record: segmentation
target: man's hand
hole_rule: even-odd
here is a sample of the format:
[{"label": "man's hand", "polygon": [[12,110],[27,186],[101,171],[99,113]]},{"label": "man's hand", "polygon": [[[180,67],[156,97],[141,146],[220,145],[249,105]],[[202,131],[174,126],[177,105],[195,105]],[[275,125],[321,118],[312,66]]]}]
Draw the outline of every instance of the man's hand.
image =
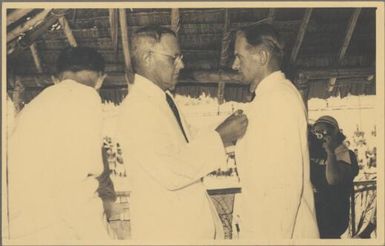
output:
[{"label": "man's hand", "polygon": [[223,121],[216,129],[217,133],[218,132],[222,139],[224,146],[226,147],[234,144],[236,140],[243,136],[247,128],[248,122],[247,116],[245,114],[244,115],[242,110],[238,110],[235,112]]},{"label": "man's hand", "polygon": [[329,135],[325,135],[324,138],[323,147],[327,153],[334,153],[335,149],[338,147],[336,142],[334,138],[333,137]]}]

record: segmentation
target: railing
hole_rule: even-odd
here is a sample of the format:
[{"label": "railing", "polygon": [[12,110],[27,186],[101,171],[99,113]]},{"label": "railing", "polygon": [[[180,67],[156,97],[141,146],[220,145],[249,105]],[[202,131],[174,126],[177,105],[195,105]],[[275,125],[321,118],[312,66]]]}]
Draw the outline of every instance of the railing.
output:
[{"label": "railing", "polygon": [[350,204],[350,215],[349,236],[354,237],[362,230],[364,225],[370,221],[372,216],[376,216],[373,214],[376,206],[376,180],[369,180],[367,181],[355,181],[354,184],[353,191],[351,195]]}]

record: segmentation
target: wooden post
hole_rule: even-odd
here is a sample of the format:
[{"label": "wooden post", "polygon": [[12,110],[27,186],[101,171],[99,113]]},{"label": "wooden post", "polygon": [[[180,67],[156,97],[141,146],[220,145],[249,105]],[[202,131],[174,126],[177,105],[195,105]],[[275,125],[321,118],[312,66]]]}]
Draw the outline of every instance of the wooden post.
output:
[{"label": "wooden post", "polygon": [[176,34],[178,37],[179,30],[181,25],[180,12],[178,8],[172,8],[171,11],[171,28]]},{"label": "wooden post", "polygon": [[35,9],[31,9],[24,8],[20,9],[17,9],[12,12],[8,15],[7,16],[7,26],[8,26],[12,24],[28,14],[34,10]]},{"label": "wooden post", "polygon": [[118,27],[119,19],[118,10],[116,9],[109,9],[109,18],[111,33],[111,38],[114,50],[116,53],[118,50]]},{"label": "wooden post", "polygon": [[220,66],[219,77],[217,92],[218,103],[222,105],[224,101],[224,97],[225,83],[222,79],[222,73],[223,73],[222,69],[226,67],[228,59],[229,59],[229,49],[231,38],[231,32],[229,31],[230,27],[230,19],[229,10],[225,8],[224,13],[224,25],[222,41],[221,46],[220,60],[219,62]]},{"label": "wooden post", "polygon": [[41,23],[49,13],[52,10],[50,9],[45,9],[39,13],[31,19],[17,27],[11,31],[7,33],[7,42],[11,41],[16,38],[23,33],[33,28],[37,25]]},{"label": "wooden post", "polygon": [[301,25],[298,32],[297,37],[292,50],[290,58],[290,63],[293,64],[294,64],[297,58],[300,48],[302,44],[305,33],[312,13],[312,8],[308,9],[306,9],[305,12]]},{"label": "wooden post", "polygon": [[308,80],[301,72],[300,74],[299,72],[298,77],[295,82],[295,83],[301,94],[306,110],[308,110],[308,106],[309,86]]},{"label": "wooden post", "polygon": [[12,96],[15,107],[15,115],[16,115],[20,112],[23,107],[24,102],[23,101],[23,94],[25,89],[18,76],[15,76],[14,87],[13,96]]},{"label": "wooden post", "polygon": [[133,81],[133,71],[131,63],[130,52],[129,48],[128,31],[126,15],[126,10],[124,9],[119,9],[119,17],[121,30],[122,44],[124,57],[125,65],[125,69],[127,81],[128,83],[132,83]]},{"label": "wooden post", "polygon": [[[350,18],[347,28],[346,34],[341,48],[338,55],[337,60],[337,65],[339,65],[345,56],[351,40],[357,21],[361,11],[361,8],[356,8],[358,9],[355,9],[351,17]],[[332,76],[329,80],[328,86],[328,90],[329,92],[333,91],[334,87],[335,87],[337,78]]]},{"label": "wooden post", "polygon": [[355,222],[356,224],[355,217],[355,193],[354,186],[353,186],[350,199],[350,205],[351,221],[351,229],[352,235],[350,236],[355,236],[356,232],[356,227]]},{"label": "wooden post", "polygon": [[77,43],[75,38],[70,27],[68,22],[65,16],[64,15],[59,17],[59,22],[62,27],[65,34],[69,43],[72,47],[77,47]]},{"label": "wooden post", "polygon": [[43,71],[40,59],[36,45],[36,43],[33,43],[30,47],[30,48],[37,71],[39,74],[43,73]]}]

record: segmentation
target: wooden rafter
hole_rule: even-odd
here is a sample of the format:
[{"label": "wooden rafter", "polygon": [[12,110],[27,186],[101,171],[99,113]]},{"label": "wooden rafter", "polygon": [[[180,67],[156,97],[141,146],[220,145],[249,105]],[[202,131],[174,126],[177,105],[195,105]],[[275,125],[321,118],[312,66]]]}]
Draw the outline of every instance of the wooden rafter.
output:
[{"label": "wooden rafter", "polygon": [[23,33],[33,28],[44,20],[51,10],[52,9],[45,9],[32,18],[24,23],[18,26],[14,29],[7,33],[7,42],[12,41]]},{"label": "wooden rafter", "polygon": [[131,63],[130,53],[129,49],[128,30],[126,14],[126,10],[124,9],[119,9],[119,18],[121,30],[121,34],[123,51],[125,64],[125,70],[127,82],[133,82],[133,71]]},{"label": "wooden rafter", "polygon": [[118,50],[118,34],[119,30],[118,28],[119,18],[118,9],[109,9],[109,18],[111,34],[111,38],[114,50],[116,53]]},{"label": "wooden rafter", "polygon": [[53,12],[55,13],[48,16],[47,17],[43,23],[42,23],[34,29],[26,33],[26,34],[18,43],[20,44],[21,48],[26,48],[33,44],[36,40],[40,37],[53,25],[58,21],[59,16],[63,15],[69,10],[67,9],[54,9]]},{"label": "wooden rafter", "polygon": [[356,26],[357,21],[361,11],[361,8],[356,8],[358,9],[355,9],[349,21],[349,22],[344,40],[343,44],[340,50],[338,57],[338,63],[342,61],[342,60],[345,56],[347,50],[349,46],[353,33]]},{"label": "wooden rafter", "polygon": [[8,16],[7,14],[7,26],[8,26],[12,24],[28,14],[34,10],[35,9],[30,9],[25,8],[21,9],[17,9],[9,14]]},{"label": "wooden rafter", "polygon": [[30,48],[35,65],[36,68],[38,73],[43,73],[43,71],[40,58],[38,52],[36,45],[36,43],[33,43],[30,47]]},{"label": "wooden rafter", "polygon": [[[346,34],[341,48],[338,54],[337,63],[338,66],[344,58],[346,54],[348,48],[350,44],[351,39],[359,16],[361,11],[361,8],[356,8],[350,18],[347,28]],[[332,76],[329,80],[329,86],[328,90],[333,92],[334,86],[335,88],[337,78]]]},{"label": "wooden rafter", "polygon": [[274,20],[276,16],[276,9],[274,8],[270,8],[269,11],[267,18],[268,19],[267,22],[271,24]]},{"label": "wooden rafter", "polygon": [[65,16],[63,15],[64,16],[60,16],[58,20],[59,20],[60,25],[61,25],[69,43],[72,47],[77,47],[77,42],[74,36],[67,20]]},{"label": "wooden rafter", "polygon": [[298,32],[297,37],[292,50],[290,58],[290,63],[293,64],[294,64],[296,60],[303,41],[304,36],[308,25],[310,20],[310,19],[313,9],[311,8],[305,10],[305,13],[303,18]]},{"label": "wooden rafter", "polygon": [[180,11],[178,8],[175,8],[171,9],[171,29],[178,35],[180,28],[181,24]]}]

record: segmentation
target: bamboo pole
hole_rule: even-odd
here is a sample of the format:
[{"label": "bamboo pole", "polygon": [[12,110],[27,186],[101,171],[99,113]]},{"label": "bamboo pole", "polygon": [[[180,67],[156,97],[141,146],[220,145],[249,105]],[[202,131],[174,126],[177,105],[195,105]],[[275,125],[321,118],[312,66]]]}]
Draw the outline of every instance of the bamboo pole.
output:
[{"label": "bamboo pole", "polygon": [[8,33],[7,34],[7,42],[11,41],[16,38],[23,33],[29,30],[34,28],[34,27],[42,22],[49,13],[52,10],[50,9],[45,9],[39,13],[31,19],[17,27]]}]

